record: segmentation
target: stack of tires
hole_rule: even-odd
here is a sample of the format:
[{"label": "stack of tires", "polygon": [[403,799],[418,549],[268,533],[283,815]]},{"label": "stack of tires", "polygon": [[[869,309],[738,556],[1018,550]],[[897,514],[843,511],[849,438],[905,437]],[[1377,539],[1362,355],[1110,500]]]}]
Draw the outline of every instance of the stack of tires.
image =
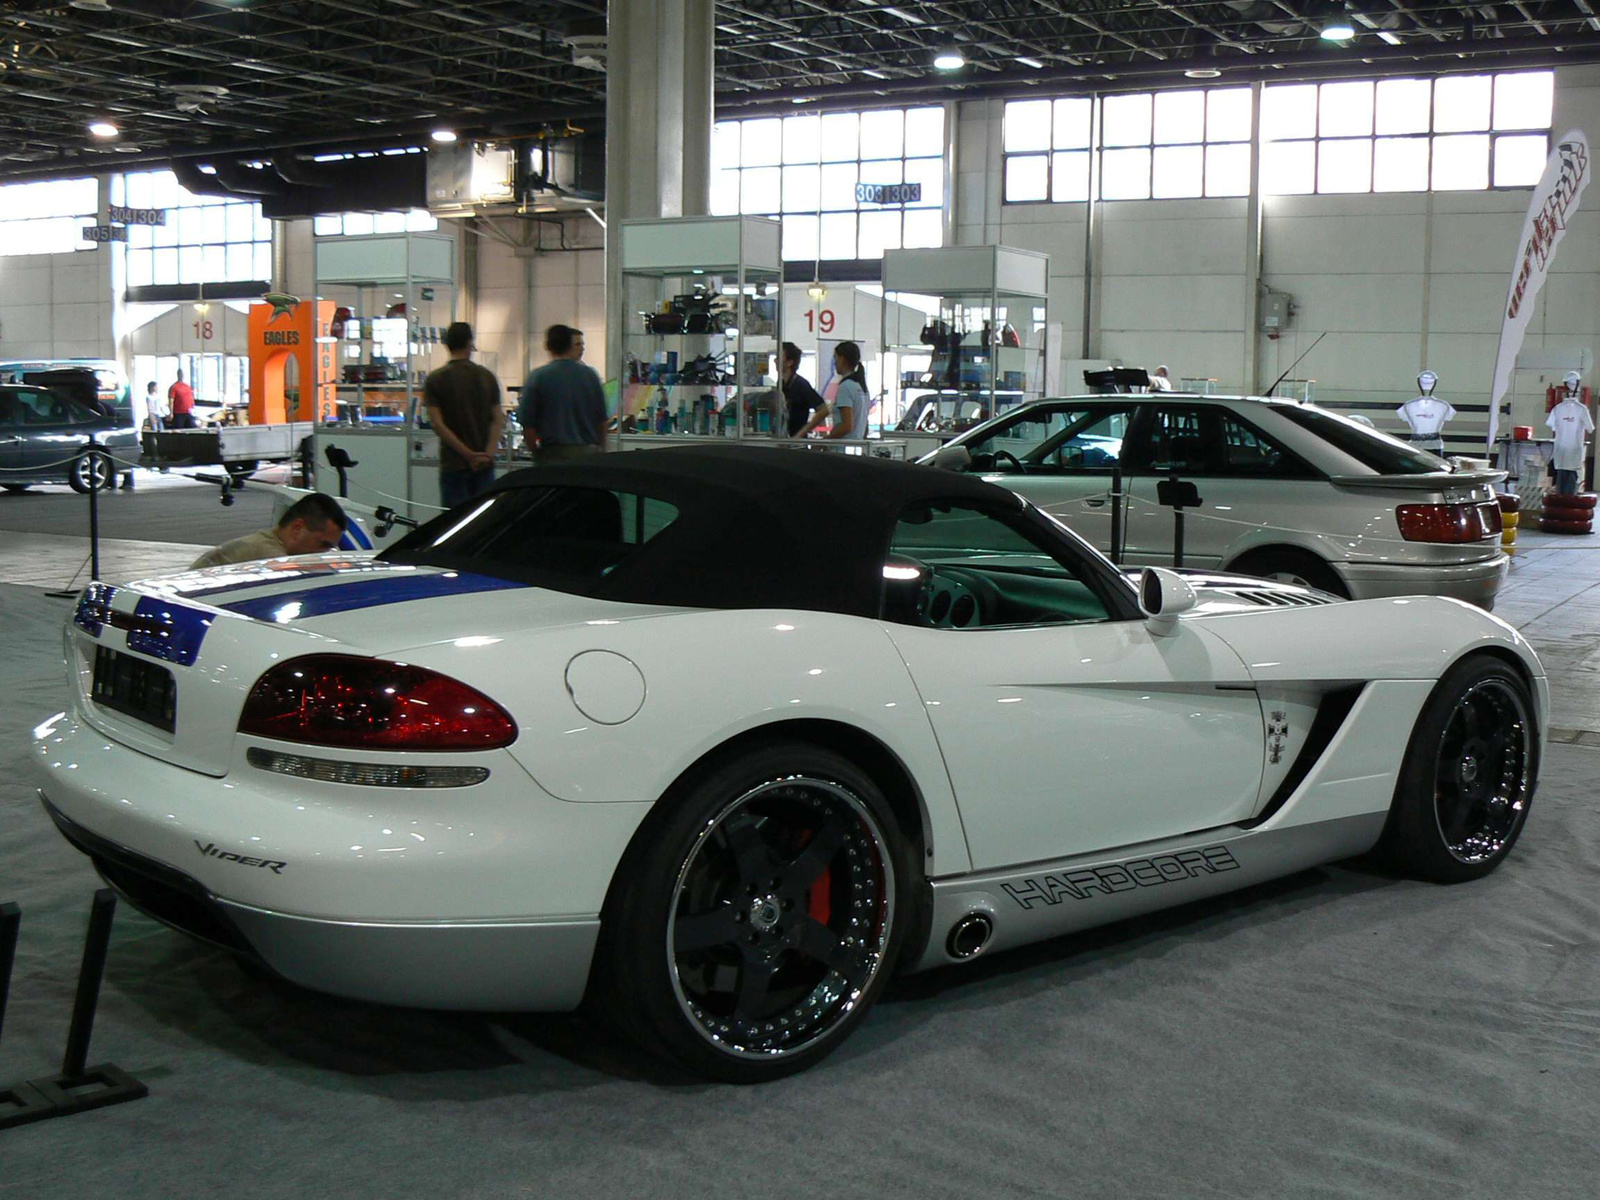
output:
[{"label": "stack of tires", "polygon": [[1587,534],[1592,532],[1596,498],[1595,493],[1582,493],[1574,495],[1563,495],[1550,492],[1545,494],[1539,527],[1541,531],[1570,534]]},{"label": "stack of tires", "polygon": [[1514,547],[1520,520],[1520,497],[1507,493],[1500,493],[1496,496],[1502,515],[1502,546],[1508,550]]}]

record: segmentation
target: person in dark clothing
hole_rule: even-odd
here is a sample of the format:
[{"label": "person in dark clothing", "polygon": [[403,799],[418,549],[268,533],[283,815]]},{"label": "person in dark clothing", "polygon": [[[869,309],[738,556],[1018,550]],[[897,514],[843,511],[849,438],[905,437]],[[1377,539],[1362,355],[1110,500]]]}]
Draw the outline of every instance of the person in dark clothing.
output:
[{"label": "person in dark clothing", "polygon": [[424,400],[430,424],[440,438],[440,501],[447,509],[474,497],[494,482],[494,451],[498,447],[505,417],[500,398],[500,386],[493,373],[469,360],[473,347],[473,330],[467,322],[455,322],[448,327],[444,340],[451,362],[429,373],[424,385]]},{"label": "person in dark clothing", "polygon": [[802,356],[800,348],[792,342],[783,342],[782,347],[781,379],[783,393],[787,407],[787,429],[790,437],[797,437],[806,426],[813,412],[821,408],[825,402],[809,381],[797,374]]},{"label": "person in dark clothing", "polygon": [[585,349],[583,331],[559,323],[547,329],[546,346],[552,361],[530,373],[522,390],[519,417],[527,446],[539,464],[599,453],[604,449],[606,402],[599,375],[581,361]]}]

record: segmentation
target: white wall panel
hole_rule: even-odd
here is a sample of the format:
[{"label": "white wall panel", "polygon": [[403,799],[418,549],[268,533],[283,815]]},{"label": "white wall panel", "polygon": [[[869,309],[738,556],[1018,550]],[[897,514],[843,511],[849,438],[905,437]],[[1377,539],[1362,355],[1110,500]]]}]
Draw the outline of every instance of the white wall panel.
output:
[{"label": "white wall panel", "polygon": [[1099,319],[1104,330],[1136,330],[1212,332],[1227,335],[1235,342],[1245,317],[1241,277],[1193,275],[1148,276],[1108,276],[1103,278]]},{"label": "white wall panel", "polygon": [[1385,333],[1420,329],[1424,277],[1417,275],[1338,274],[1294,275],[1269,270],[1267,278],[1273,288],[1294,294],[1299,309],[1294,322],[1302,329]]}]

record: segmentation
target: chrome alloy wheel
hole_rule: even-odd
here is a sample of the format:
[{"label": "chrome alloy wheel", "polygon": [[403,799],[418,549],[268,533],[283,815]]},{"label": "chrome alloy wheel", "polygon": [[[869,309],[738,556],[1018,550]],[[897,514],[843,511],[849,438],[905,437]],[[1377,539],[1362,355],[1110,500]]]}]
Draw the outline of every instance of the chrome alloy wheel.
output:
[{"label": "chrome alloy wheel", "polygon": [[1530,798],[1532,754],[1532,720],[1522,696],[1504,680],[1490,677],[1472,685],[1459,696],[1446,721],[1436,760],[1434,809],[1439,830],[1450,854],[1462,863],[1483,862],[1499,854],[1515,831]]},{"label": "chrome alloy wheel", "polygon": [[864,803],[843,785],[819,778],[793,776],[762,783],[737,798],[706,823],[679,872],[666,946],[676,1000],[696,1031],[723,1053],[742,1058],[772,1060],[817,1043],[847,1019],[884,965],[885,950],[896,909],[887,837]]},{"label": "chrome alloy wheel", "polygon": [[84,492],[91,490],[108,490],[114,481],[114,470],[112,460],[101,452],[86,452],[72,462],[71,467],[77,490]]}]

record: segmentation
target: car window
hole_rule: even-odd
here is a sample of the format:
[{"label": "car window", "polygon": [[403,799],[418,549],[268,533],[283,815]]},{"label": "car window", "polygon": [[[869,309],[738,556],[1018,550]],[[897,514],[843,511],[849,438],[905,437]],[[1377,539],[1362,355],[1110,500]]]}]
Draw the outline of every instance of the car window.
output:
[{"label": "car window", "polygon": [[1058,557],[1014,516],[997,514],[965,502],[923,503],[908,508],[897,521],[884,571],[883,619],[900,624],[964,630],[1106,621],[1112,616],[1081,567]]},{"label": "car window", "polygon": [[1245,420],[1224,410],[1213,410],[1219,424],[1221,439],[1221,473],[1233,477],[1260,478],[1312,478],[1316,475],[1302,460]]},{"label": "car window", "polygon": [[18,423],[19,416],[13,393],[7,392],[0,392],[0,426],[10,426]]},{"label": "car window", "polygon": [[972,456],[972,470],[1005,474],[1019,472],[1030,475],[1064,475],[1110,471],[1121,462],[1124,441],[1132,412],[1131,407],[1088,406],[1080,408],[1039,409],[1017,414],[1016,418],[984,437],[964,444]]},{"label": "car window", "polygon": [[1286,404],[1274,407],[1274,412],[1317,435],[1338,449],[1379,474],[1424,474],[1450,471],[1450,464],[1440,457],[1409,445],[1393,437],[1312,405]]},{"label": "car window", "polygon": [[86,419],[84,411],[65,398],[48,391],[19,390],[11,393],[15,399],[21,424],[26,426],[57,425],[77,422]]},{"label": "car window", "polygon": [[385,556],[400,561],[442,550],[456,562],[500,570],[529,570],[554,575],[579,584],[600,581],[640,547],[648,543],[677,518],[678,508],[662,500],[633,493],[586,487],[554,486],[522,488],[492,493],[471,509],[452,511],[408,535]]},{"label": "car window", "polygon": [[1163,406],[1152,411],[1144,440],[1143,465],[1155,474],[1210,474],[1215,458],[1209,448],[1205,415],[1200,407]]}]

